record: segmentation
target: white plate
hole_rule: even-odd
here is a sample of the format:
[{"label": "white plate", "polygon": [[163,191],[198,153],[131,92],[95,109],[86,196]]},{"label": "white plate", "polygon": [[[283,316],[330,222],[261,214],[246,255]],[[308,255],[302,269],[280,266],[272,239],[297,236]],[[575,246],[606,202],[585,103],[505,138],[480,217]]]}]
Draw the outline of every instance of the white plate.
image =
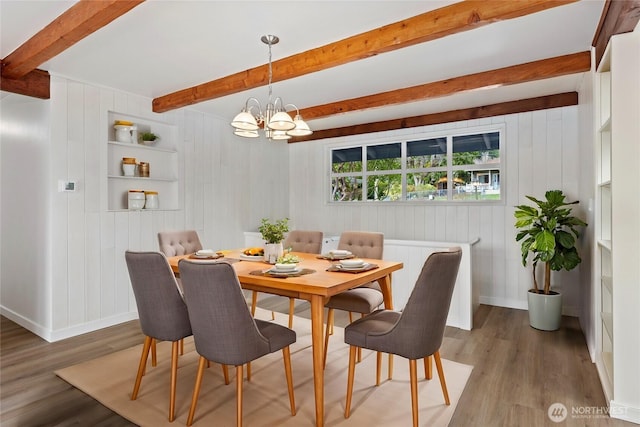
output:
[{"label": "white plate", "polygon": [[240,254],[240,259],[243,260],[249,261],[260,262],[264,261],[264,257],[263,255],[255,256],[251,256],[243,254]]},{"label": "white plate", "polygon": [[355,270],[361,270],[369,266],[371,264],[365,263],[362,264],[362,265],[351,267],[347,267],[340,264],[337,265],[338,268],[342,270],[352,271]]},{"label": "white plate", "polygon": [[274,268],[267,270],[267,273],[274,274],[286,274],[284,275],[292,274],[296,274],[300,272],[302,270],[298,268],[297,268],[290,270],[279,270],[275,268]]},{"label": "white plate", "polygon": [[197,253],[193,254],[194,258],[201,259],[214,259],[221,258],[222,256],[215,253],[209,254],[200,254]]}]

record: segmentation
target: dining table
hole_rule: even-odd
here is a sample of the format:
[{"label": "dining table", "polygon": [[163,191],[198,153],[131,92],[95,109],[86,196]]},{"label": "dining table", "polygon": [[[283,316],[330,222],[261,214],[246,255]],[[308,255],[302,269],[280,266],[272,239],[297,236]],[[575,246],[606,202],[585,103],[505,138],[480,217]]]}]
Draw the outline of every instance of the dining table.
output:
[{"label": "dining table", "polygon": [[260,257],[247,257],[242,250],[221,251],[223,257],[216,259],[198,259],[193,254],[169,257],[169,263],[174,273],[179,274],[179,261],[186,258],[196,262],[220,262],[229,261],[234,268],[243,289],[267,293],[309,301],[311,314],[312,351],[315,404],[316,426],[324,426],[324,393],[323,340],[324,306],[331,296],[367,283],[377,281],[383,294],[385,308],[392,309],[392,273],[404,267],[402,262],[374,259],[363,259],[368,268],[361,271],[340,268],[339,261],[331,256],[296,252],[290,252],[299,258],[297,274],[274,274],[270,272],[274,266],[267,263]]}]

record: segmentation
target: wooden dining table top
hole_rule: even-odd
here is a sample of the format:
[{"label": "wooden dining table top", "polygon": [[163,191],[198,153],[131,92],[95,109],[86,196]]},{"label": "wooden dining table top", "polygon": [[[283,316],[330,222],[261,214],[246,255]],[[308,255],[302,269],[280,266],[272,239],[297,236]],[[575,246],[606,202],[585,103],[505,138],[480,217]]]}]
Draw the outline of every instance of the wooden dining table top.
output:
[{"label": "wooden dining table top", "polygon": [[264,261],[242,260],[242,250],[234,250],[225,252],[224,257],[213,260],[205,259],[195,259],[190,255],[176,256],[168,258],[170,264],[174,272],[179,273],[178,262],[183,259],[195,262],[219,262],[227,260],[231,262],[242,285],[247,289],[304,299],[308,299],[303,295],[320,295],[324,297],[329,297],[348,289],[353,288],[389,275],[394,271],[404,268],[401,262],[362,258],[366,263],[375,264],[377,268],[358,273],[346,272],[326,271],[331,265],[339,262],[338,260],[320,259],[319,255],[297,252],[291,252],[300,259],[298,268],[303,269],[314,270],[314,273],[285,277],[272,277],[256,274],[259,271],[265,272],[274,266]]}]

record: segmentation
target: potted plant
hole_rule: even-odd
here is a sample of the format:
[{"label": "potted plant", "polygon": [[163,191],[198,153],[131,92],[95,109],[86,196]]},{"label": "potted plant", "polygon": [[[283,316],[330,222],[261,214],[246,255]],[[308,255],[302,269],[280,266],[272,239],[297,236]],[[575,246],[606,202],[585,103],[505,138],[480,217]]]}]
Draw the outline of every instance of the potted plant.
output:
[{"label": "potted plant", "polygon": [[261,218],[261,224],[258,229],[266,243],[264,253],[265,261],[275,264],[276,260],[283,255],[284,252],[282,243],[285,235],[289,230],[288,218],[281,219],[274,222],[272,222],[267,218]]},{"label": "potted plant", "polygon": [[149,145],[153,144],[158,138],[159,140],[159,136],[151,132],[143,132],[141,135],[141,139],[144,144]]},{"label": "potted plant", "polygon": [[[572,215],[572,208],[567,206],[578,204],[578,201],[570,202],[565,201],[565,196],[561,190],[550,190],[545,193],[545,200],[539,200],[531,196],[525,196],[536,205],[517,205],[514,214],[516,220],[515,227],[519,230],[515,240],[521,243],[522,263],[526,267],[530,255],[532,255],[533,288],[528,291],[529,318],[532,327],[543,330],[557,330],[560,325],[562,305],[562,295],[558,292],[551,290],[551,271],[571,270],[577,266],[581,261],[576,248],[576,240],[579,236],[578,227],[588,226],[584,221]],[[540,261],[545,265],[543,289],[539,288],[536,276],[536,267]]]}]

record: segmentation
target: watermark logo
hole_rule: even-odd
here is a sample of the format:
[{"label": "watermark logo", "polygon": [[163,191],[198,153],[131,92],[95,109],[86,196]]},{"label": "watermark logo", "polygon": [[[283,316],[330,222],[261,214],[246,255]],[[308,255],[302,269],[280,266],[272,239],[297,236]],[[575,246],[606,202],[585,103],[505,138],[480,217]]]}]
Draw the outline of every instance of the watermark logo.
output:
[{"label": "watermark logo", "polygon": [[610,408],[605,406],[601,407],[591,406],[572,406],[570,412],[564,404],[557,402],[549,406],[547,413],[550,420],[555,423],[560,423],[564,421],[568,418],[577,419],[586,419],[605,418],[614,415],[621,416],[626,414],[626,408],[620,407],[612,407]]},{"label": "watermark logo", "polygon": [[547,412],[549,419],[553,422],[558,423],[562,422],[567,418],[568,412],[566,407],[564,404],[556,402],[550,405]]}]

